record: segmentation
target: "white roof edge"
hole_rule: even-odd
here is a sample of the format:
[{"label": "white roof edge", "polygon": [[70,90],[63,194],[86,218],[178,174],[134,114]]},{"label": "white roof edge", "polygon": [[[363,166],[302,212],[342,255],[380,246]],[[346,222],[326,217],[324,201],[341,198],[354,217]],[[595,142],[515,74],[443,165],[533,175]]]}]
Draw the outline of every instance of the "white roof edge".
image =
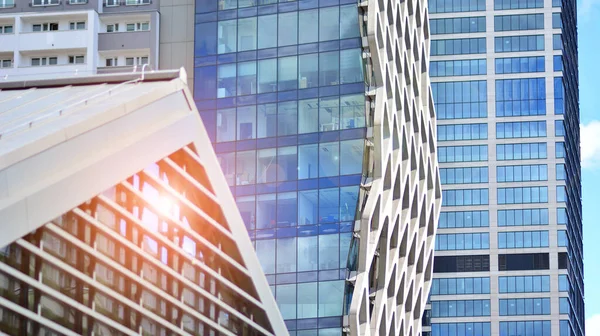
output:
[{"label": "white roof edge", "polygon": [[148,81],[167,80],[178,78],[183,79],[187,82],[187,75],[184,68],[177,70],[165,70],[141,72],[106,74],[102,74],[90,76],[56,78],[44,79],[21,80],[9,81],[0,81],[0,90],[36,88],[55,87],[64,86],[87,85],[111,83],[120,83],[132,80]]}]

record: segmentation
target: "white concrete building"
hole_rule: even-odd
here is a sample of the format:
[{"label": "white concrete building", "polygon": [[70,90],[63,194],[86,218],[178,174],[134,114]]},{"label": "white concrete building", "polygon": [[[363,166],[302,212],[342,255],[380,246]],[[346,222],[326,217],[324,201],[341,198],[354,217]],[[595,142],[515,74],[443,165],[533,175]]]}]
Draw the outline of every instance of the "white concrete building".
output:
[{"label": "white concrete building", "polygon": [[160,17],[157,4],[143,0],[120,2],[94,0],[42,1],[33,0],[14,3],[0,2],[0,80],[4,80],[82,76],[113,72],[129,72],[140,69],[146,63],[151,70],[157,70],[159,63],[159,43]]}]

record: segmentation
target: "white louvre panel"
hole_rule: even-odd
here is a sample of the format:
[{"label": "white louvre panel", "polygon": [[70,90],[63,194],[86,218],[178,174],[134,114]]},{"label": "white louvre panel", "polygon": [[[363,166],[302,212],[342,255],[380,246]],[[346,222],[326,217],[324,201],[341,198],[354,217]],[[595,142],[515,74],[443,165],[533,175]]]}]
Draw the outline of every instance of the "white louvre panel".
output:
[{"label": "white louvre panel", "polygon": [[[159,335],[288,335],[287,331],[210,143],[188,89],[179,73],[169,76],[158,74],[148,75],[151,81],[134,80],[124,84],[108,84],[98,77],[99,82],[69,87],[41,81],[34,87],[0,91],[0,96],[7,104],[0,114],[10,124],[0,130],[0,187],[0,275],[0,327],[10,335],[32,334]],[[57,114],[58,101],[66,97],[75,102]]]},{"label": "white louvre panel", "polygon": [[428,12],[426,2],[418,0],[369,0],[361,4],[365,25],[362,29],[366,78],[369,88],[368,96],[373,100],[367,114],[372,114],[372,136],[365,147],[367,156],[364,173],[367,177],[361,189],[361,218],[357,221],[350,255],[349,290],[353,291],[347,314],[347,331],[351,335],[391,335],[416,336],[422,334],[421,319],[428,298],[433,268],[434,237],[441,205],[441,190],[436,153],[436,121],[428,74],[429,52]]}]

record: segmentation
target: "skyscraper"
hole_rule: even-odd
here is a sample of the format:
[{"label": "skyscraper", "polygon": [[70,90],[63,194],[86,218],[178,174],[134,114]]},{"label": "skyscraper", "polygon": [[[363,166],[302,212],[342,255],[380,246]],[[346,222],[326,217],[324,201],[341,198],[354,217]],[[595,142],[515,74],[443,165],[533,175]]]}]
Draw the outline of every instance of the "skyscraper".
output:
[{"label": "skyscraper", "polygon": [[428,75],[429,37],[427,6],[425,1],[394,1],[302,0],[298,1],[250,0],[198,0],[196,4],[194,98],[213,142],[222,166],[288,328],[292,335],[363,335],[386,334],[417,335],[421,329],[420,319],[429,291],[433,261],[433,239],[440,206],[441,191],[436,158],[435,114]]},{"label": "skyscraper", "polygon": [[438,154],[443,195],[443,205],[439,223],[431,301],[431,332],[433,336],[452,335],[584,335],[583,285],[577,60],[576,2],[571,0],[460,0],[433,0],[429,5],[432,40],[430,73],[438,120]]}]

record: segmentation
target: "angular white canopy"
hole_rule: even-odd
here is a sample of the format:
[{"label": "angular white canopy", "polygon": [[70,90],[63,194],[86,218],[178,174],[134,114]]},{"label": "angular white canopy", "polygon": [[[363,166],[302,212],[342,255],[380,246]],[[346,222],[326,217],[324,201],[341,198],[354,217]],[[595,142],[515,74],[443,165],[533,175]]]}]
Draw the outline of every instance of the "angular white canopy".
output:
[{"label": "angular white canopy", "polygon": [[[271,325],[274,335],[288,335],[287,331],[232,196],[194,102],[185,82],[186,74],[182,71],[163,71],[146,74],[142,80],[138,74],[113,75],[38,81],[1,83],[0,91],[0,247],[14,242],[105,191],[177,151],[183,149],[203,167],[213,190],[211,195],[222,208],[226,230],[230,231],[247,272],[250,275],[262,306]],[[203,204],[194,204],[201,209]]]}]

